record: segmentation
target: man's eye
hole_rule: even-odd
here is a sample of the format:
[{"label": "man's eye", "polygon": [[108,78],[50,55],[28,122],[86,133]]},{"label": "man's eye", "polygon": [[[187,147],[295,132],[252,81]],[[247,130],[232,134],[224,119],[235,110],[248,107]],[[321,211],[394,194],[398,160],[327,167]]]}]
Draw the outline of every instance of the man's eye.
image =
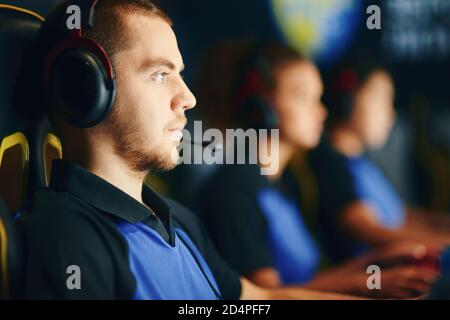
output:
[{"label": "man's eye", "polygon": [[165,79],[168,74],[168,73],[163,72],[160,72],[156,73],[153,77],[154,80],[160,83],[164,83]]}]

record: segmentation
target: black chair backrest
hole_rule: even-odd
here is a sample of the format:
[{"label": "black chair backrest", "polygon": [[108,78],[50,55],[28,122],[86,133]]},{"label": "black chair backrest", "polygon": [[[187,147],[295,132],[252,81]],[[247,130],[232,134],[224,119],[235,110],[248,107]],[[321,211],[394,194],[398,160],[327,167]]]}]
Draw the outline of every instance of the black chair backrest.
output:
[{"label": "black chair backrest", "polygon": [[10,212],[17,210],[23,205],[25,199],[27,187],[27,173],[29,157],[29,148],[26,133],[30,126],[30,118],[23,109],[18,108],[15,97],[19,94],[25,97],[28,93],[25,89],[17,88],[16,84],[20,74],[23,70],[21,69],[25,52],[30,49],[42,22],[42,18],[32,12],[19,8],[0,4],[0,81],[0,189],[0,194]]},{"label": "black chair backrest", "polygon": [[33,42],[41,25],[43,18],[33,12],[8,5],[0,4],[0,200],[0,298],[15,297],[21,273],[21,261],[22,255],[14,224],[12,213],[22,208],[26,200],[30,154],[27,136],[33,119],[22,109],[17,107],[17,94],[24,96],[30,93],[25,89],[17,86],[19,74],[23,75],[23,59],[27,51],[29,52]]}]

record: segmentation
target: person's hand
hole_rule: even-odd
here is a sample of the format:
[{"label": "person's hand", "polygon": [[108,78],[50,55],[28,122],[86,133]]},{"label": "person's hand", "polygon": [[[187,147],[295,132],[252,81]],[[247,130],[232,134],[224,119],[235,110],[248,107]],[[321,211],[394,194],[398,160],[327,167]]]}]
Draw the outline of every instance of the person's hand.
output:
[{"label": "person's hand", "polygon": [[381,269],[381,288],[370,290],[373,297],[382,298],[407,299],[422,296],[428,293],[433,283],[437,276],[437,272],[419,267],[413,266],[401,266],[385,269],[386,270]]},{"label": "person's hand", "polygon": [[433,247],[427,246],[423,244],[415,242],[409,241],[403,241],[390,244],[386,245],[374,251],[368,260],[368,264],[374,264],[382,266],[390,266],[408,263],[410,263],[414,261],[418,261],[424,258],[429,254],[434,254],[437,250]]}]

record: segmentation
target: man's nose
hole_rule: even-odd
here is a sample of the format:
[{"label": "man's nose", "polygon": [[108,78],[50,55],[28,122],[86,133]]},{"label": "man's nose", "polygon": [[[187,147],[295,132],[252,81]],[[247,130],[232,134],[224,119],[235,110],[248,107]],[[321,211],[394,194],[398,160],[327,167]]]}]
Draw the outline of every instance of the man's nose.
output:
[{"label": "man's nose", "polygon": [[196,104],[196,98],[185,83],[185,82],[181,80],[179,91],[179,92],[176,96],[173,101],[173,108],[177,109],[180,108],[184,110],[186,110],[194,108]]}]

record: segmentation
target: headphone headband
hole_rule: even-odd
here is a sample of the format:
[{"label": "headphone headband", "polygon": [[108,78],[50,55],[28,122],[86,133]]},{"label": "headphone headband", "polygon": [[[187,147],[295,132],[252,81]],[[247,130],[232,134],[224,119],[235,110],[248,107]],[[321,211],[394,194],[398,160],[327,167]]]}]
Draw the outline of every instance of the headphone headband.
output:
[{"label": "headphone headband", "polygon": [[87,15],[82,13],[82,17],[81,21],[82,29],[90,29],[93,27],[94,23],[94,10],[98,0],[80,0],[82,1],[81,10],[88,13]]},{"label": "headphone headband", "polygon": [[[54,63],[56,58],[66,50],[84,48],[93,52],[99,59],[106,71],[109,80],[113,80],[113,68],[110,60],[104,48],[94,41],[83,36],[83,30],[90,29],[93,27],[94,13],[95,6],[99,0],[79,0],[73,2],[78,3],[81,11],[81,28],[72,30],[69,32],[69,36],[56,44],[50,51],[44,63],[44,68],[43,81],[45,86],[48,84],[51,68]],[[84,13],[88,12],[88,14]]]},{"label": "headphone headband", "polygon": [[104,48],[97,42],[84,36],[84,32],[92,28],[94,24],[94,10],[98,0],[75,0],[67,3],[67,8],[61,6],[60,11],[54,13],[54,21],[57,28],[67,28],[66,16],[70,13],[68,9],[73,5],[78,6],[80,13],[80,28],[71,30],[61,30],[62,40],[52,45],[44,61],[42,78],[47,101],[47,109],[50,114],[54,114],[73,126],[81,128],[88,128],[96,125],[105,119],[113,108],[116,91],[112,64]]}]

